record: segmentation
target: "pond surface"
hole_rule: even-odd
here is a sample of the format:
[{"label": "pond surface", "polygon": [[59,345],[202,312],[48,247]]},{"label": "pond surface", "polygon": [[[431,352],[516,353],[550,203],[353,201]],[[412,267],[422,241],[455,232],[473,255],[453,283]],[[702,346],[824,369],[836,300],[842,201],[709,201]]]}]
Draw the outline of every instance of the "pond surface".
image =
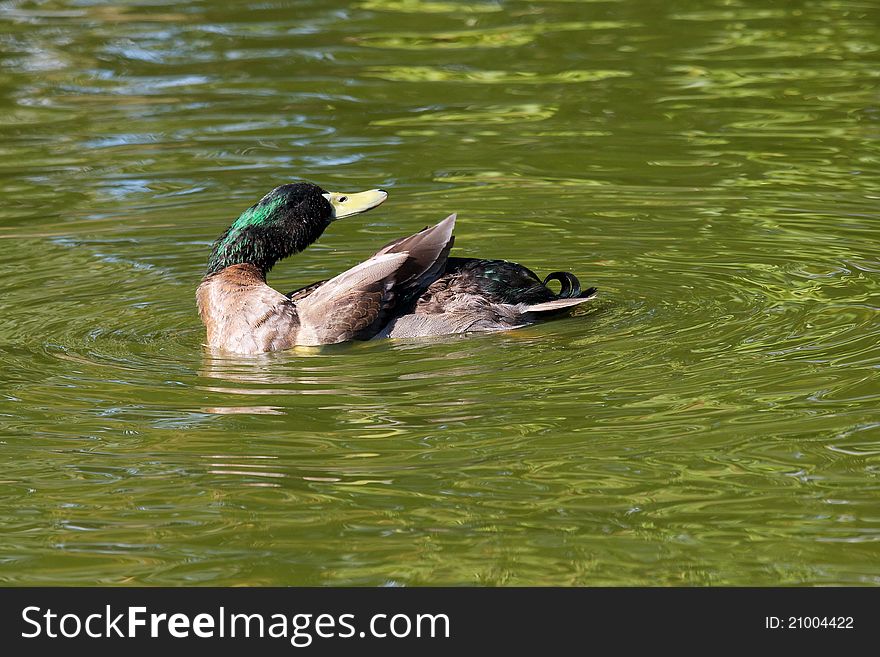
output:
[{"label": "pond surface", "polygon": [[[126,2],[5,0],[0,8],[0,582],[9,585],[737,585],[880,584],[880,5],[872,1],[598,1]],[[206,354],[193,296],[213,241],[238,214],[275,186],[296,178],[344,192],[383,186],[391,195],[384,207],[336,224],[308,252],[277,265],[269,282],[286,291],[339,272],[390,241],[458,211],[456,254],[518,260],[540,273],[569,269],[601,294],[580,316],[504,334],[425,341],[371,342],[235,359]]]}]

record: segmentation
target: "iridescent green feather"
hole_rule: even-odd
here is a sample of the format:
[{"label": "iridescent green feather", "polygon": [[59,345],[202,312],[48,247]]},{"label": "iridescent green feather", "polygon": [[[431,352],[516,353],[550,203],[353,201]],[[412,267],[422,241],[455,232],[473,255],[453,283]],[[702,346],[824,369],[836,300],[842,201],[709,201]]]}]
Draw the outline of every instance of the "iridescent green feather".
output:
[{"label": "iridescent green feather", "polygon": [[228,244],[236,240],[242,231],[249,226],[255,226],[264,223],[284,201],[284,197],[277,197],[265,203],[259,203],[245,210],[233,223],[230,227],[225,237],[220,244],[220,248],[224,248]]},{"label": "iridescent green feather", "polygon": [[248,228],[259,226],[266,223],[284,201],[284,197],[276,197],[264,202],[258,203],[244,211],[232,224],[226,232],[215,243],[208,267],[208,272],[217,271],[230,264],[245,261],[247,256],[261,256],[262,249],[248,238],[254,237],[249,234]]}]

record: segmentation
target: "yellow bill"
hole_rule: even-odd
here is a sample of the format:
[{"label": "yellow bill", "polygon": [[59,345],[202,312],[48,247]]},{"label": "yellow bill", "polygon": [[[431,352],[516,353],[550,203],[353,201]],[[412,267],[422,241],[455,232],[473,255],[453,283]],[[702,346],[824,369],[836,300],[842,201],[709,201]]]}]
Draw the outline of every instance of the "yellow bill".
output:
[{"label": "yellow bill", "polygon": [[334,210],[333,220],[335,220],[365,212],[378,206],[386,200],[388,195],[384,190],[377,189],[349,194],[332,192],[322,194],[330,203]]}]

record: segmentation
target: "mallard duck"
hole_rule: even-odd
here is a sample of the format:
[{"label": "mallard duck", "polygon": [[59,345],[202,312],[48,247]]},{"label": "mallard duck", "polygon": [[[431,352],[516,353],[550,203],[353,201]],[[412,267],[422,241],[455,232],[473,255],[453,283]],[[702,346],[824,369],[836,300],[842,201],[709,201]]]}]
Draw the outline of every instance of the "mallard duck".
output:
[{"label": "mallard duck", "polygon": [[[241,214],[214,243],[206,273],[196,293],[200,316],[207,329],[207,345],[215,349],[247,355],[285,349],[298,345],[318,345],[377,338],[414,337],[512,329],[563,313],[594,296],[595,287],[582,291],[577,278],[568,272],[553,272],[542,280],[525,266],[501,260],[450,257],[456,214],[412,235],[391,242],[369,258],[335,277],[283,295],[265,283],[267,275],[277,261],[302,251],[315,242],[333,221],[367,211],[386,201],[387,193],[379,188],[354,194],[330,193],[312,183],[300,182],[278,186]],[[552,280],[560,282],[561,291],[555,294],[546,284]]]}]

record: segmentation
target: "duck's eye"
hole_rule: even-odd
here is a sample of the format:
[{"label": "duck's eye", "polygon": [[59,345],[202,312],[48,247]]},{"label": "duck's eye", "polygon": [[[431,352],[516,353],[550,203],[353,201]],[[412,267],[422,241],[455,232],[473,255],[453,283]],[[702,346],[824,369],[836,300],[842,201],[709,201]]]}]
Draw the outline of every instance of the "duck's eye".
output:
[{"label": "duck's eye", "polygon": [[339,203],[345,203],[347,200],[347,196],[340,196],[338,200]]}]

